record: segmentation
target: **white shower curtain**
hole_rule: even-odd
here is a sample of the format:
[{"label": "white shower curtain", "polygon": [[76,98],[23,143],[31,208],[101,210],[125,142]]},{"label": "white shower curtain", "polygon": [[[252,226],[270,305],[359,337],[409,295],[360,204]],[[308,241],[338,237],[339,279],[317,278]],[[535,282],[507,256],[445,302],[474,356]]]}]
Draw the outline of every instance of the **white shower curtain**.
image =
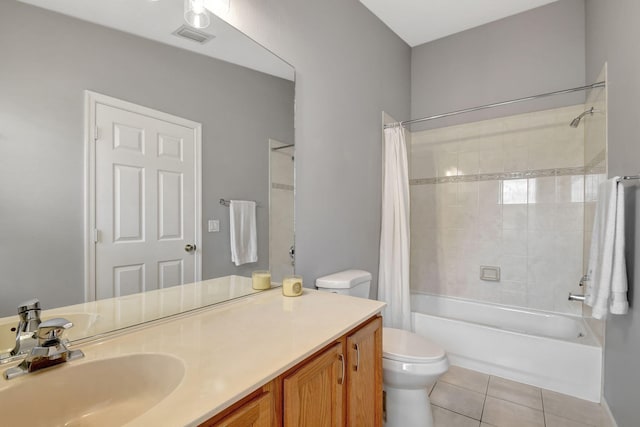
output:
[{"label": "white shower curtain", "polygon": [[384,326],[411,330],[410,287],[409,279],[410,245],[410,202],[407,153],[404,130],[401,126],[384,129],[384,172],[382,202],[382,217],[380,247],[380,257],[378,295],[379,300],[388,303],[383,313]]}]

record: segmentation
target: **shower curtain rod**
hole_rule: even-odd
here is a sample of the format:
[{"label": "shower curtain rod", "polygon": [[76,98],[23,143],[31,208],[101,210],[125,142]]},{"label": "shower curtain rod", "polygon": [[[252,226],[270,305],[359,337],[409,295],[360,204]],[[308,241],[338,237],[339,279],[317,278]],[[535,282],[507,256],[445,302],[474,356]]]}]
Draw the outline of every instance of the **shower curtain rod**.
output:
[{"label": "shower curtain rod", "polygon": [[606,84],[603,80],[590,85],[552,92],[511,100],[470,108],[455,111],[423,118],[415,119],[393,123],[385,124],[384,129],[389,128],[408,125],[461,114],[517,103],[546,97],[554,95],[558,95],[587,90],[605,86]]},{"label": "shower curtain rod", "polygon": [[289,144],[287,145],[281,146],[279,147],[271,148],[271,151],[277,151],[279,150],[288,148],[293,147],[296,145],[294,144]]}]

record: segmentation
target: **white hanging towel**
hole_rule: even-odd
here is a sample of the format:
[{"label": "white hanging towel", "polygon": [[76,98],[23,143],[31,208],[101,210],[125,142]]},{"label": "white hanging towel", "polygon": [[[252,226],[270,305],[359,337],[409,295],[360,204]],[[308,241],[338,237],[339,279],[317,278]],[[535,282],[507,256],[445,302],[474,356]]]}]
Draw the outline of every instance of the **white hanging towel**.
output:
[{"label": "white hanging towel", "polygon": [[628,286],[625,257],[625,246],[624,187],[620,182],[620,177],[615,177],[600,184],[599,189],[588,266],[588,277],[585,303],[593,308],[592,315],[595,319],[600,319],[606,316],[609,309],[612,314],[626,314],[628,310],[627,292]]},{"label": "white hanging towel", "polygon": [[256,204],[254,201],[246,201],[230,200],[230,244],[232,261],[237,266],[258,261],[257,250]]}]

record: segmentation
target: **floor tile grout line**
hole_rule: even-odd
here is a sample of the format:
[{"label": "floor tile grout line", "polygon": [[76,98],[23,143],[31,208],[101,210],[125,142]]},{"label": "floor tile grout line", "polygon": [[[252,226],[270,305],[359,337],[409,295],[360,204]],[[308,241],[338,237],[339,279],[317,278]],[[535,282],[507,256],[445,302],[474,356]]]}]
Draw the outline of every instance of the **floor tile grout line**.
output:
[{"label": "floor tile grout line", "polygon": [[493,375],[489,375],[489,377],[487,381],[487,384],[485,388],[485,394],[481,416],[481,425],[483,421],[483,420],[486,403],[488,394],[489,386],[491,382],[491,377],[492,379]]},{"label": "floor tile grout line", "polygon": [[[579,420],[573,417],[567,417],[564,413],[560,414],[555,412],[549,412],[549,414],[555,417],[570,421],[574,423],[578,423],[583,425],[587,427],[598,427],[598,426],[590,424],[587,422],[582,421],[584,420]],[[542,391],[547,391],[553,393],[559,394],[561,396],[567,397],[571,399],[576,399],[583,402],[592,403],[588,401],[578,398],[574,396],[567,395],[551,390],[546,389],[542,389]],[[600,406],[600,416],[602,416],[602,406],[596,403],[594,404]],[[544,405],[544,392],[543,395],[543,407]],[[599,425],[602,426],[602,424],[600,421]],[[547,412],[545,409],[545,414]]]},{"label": "floor tile grout line", "polygon": [[[569,421],[572,423],[576,423],[581,425],[581,427],[602,427],[602,424],[599,426],[587,423],[583,422],[585,421],[578,420],[561,415],[556,414],[550,412],[549,414],[554,417],[559,418],[563,420]],[[545,421],[546,419],[546,414],[545,416]]]},{"label": "floor tile grout line", "polygon": [[[489,397],[497,401],[504,402],[513,405],[528,409],[529,410],[542,413],[544,426],[546,427],[546,418],[545,413],[543,410],[532,408],[531,407],[514,402],[501,398],[493,396],[489,395],[485,396],[485,406],[486,404],[486,398]],[[561,418],[576,422],[576,420],[572,420],[568,418],[562,417]],[[483,408],[483,412],[482,416],[484,416],[484,405]],[[587,427],[591,427],[593,426],[589,426]],[[480,420],[483,422],[485,421]]]},{"label": "floor tile grout line", "polygon": [[[444,379],[439,379],[435,382],[443,382],[447,384],[462,388],[476,393],[482,394],[482,392],[476,391],[476,390],[469,387],[463,385],[457,384],[447,381]],[[461,368],[475,373],[485,375],[490,378],[492,376],[488,374],[487,374],[477,371],[470,370],[465,368]],[[484,391],[485,395],[488,389],[489,379],[487,380],[487,384],[485,387],[485,393]]]},{"label": "floor tile grout line", "polygon": [[485,394],[486,396],[486,393],[481,392],[456,384],[450,383],[446,381],[439,380],[435,383],[441,382],[448,385],[449,386],[453,386],[451,387],[462,389],[462,390],[476,394],[482,395]]},{"label": "floor tile grout line", "polygon": [[447,411],[450,412],[451,412],[464,417],[475,421],[482,422],[482,421],[469,416],[451,409],[432,403],[431,404],[431,405]]},{"label": "floor tile grout line", "polygon": [[510,399],[511,398],[497,396],[493,395],[488,395],[487,393],[487,396],[492,397],[492,398],[504,401],[521,406],[534,410],[541,412],[544,412],[544,405],[542,408],[530,406],[521,402]]},{"label": "floor tile grout line", "polygon": [[[448,411],[465,417],[473,420],[481,422],[481,419],[479,420],[466,414],[461,413],[456,410],[435,404],[431,401],[431,405],[435,406]],[[482,394],[481,393],[453,384],[449,383],[445,381],[437,380],[432,390],[432,394],[439,382],[443,382],[448,385],[459,388],[463,389],[463,390],[478,394]],[[483,406],[484,408],[484,404],[483,402]]]},{"label": "floor tile grout line", "polygon": [[[542,409],[540,409],[518,402],[513,401],[506,398],[489,395],[488,393],[492,378],[504,379],[502,377],[498,377],[494,375],[484,374],[488,376],[487,382],[485,388],[484,397],[481,414],[479,420],[455,410],[438,405],[433,405],[442,409],[473,420],[490,425],[483,420],[487,399],[488,397],[508,403],[526,408],[534,411],[541,412],[543,416],[543,423],[544,427],[547,427],[547,414],[548,412],[545,405],[544,388],[533,386],[538,391],[541,402]],[[475,390],[464,385],[454,383],[438,379],[432,389],[432,393],[438,383],[441,382],[449,386],[478,394],[483,394]],[[586,427],[598,427],[570,417],[568,417],[550,412],[548,414],[571,422],[583,424]],[[529,384],[521,383],[505,378],[506,380],[527,386],[531,386]],[[485,374],[480,372],[470,370],[470,371]],[[568,395],[567,395],[567,397],[573,397]]]},{"label": "floor tile grout line", "polygon": [[[482,424],[483,420],[484,414],[487,398],[487,394],[485,391],[485,395],[484,397],[482,409],[480,417],[480,424]],[[487,391],[488,389],[488,384],[487,386]]]},{"label": "floor tile grout line", "polygon": [[543,393],[541,388],[539,389],[542,408],[543,414],[544,426],[546,427],[546,420],[547,418],[545,409]]}]

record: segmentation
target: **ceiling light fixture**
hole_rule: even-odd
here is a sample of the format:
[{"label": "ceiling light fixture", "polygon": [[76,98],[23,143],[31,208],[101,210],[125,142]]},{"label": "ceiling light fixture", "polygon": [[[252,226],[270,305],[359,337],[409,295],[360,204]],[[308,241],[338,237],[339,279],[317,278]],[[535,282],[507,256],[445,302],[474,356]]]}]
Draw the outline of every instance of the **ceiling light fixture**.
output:
[{"label": "ceiling light fixture", "polygon": [[205,0],[185,0],[184,7],[184,17],[187,23],[191,26],[195,28],[205,28],[209,26],[210,22],[210,18],[207,10],[205,7]]}]

